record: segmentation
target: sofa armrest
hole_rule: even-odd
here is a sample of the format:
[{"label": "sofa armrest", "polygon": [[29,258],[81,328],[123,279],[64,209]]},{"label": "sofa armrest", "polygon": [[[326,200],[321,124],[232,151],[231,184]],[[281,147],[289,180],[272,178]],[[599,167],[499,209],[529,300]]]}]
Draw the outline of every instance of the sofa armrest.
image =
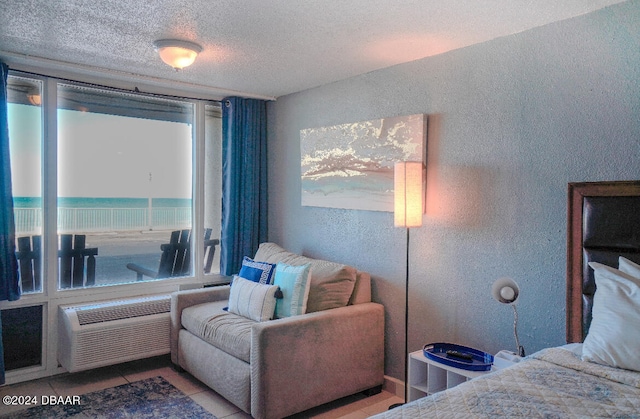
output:
[{"label": "sofa armrest", "polygon": [[330,401],[380,385],[384,382],[384,307],[376,303],[364,303],[271,321],[258,323],[252,326],[251,365],[251,415],[258,419],[284,417]]},{"label": "sofa armrest", "polygon": [[230,286],[219,286],[209,288],[179,291],[175,292],[171,294],[170,331],[170,340],[171,360],[175,365],[179,365],[178,354],[178,337],[181,326],[181,318],[183,309],[194,305],[223,300],[228,300],[230,290]]}]

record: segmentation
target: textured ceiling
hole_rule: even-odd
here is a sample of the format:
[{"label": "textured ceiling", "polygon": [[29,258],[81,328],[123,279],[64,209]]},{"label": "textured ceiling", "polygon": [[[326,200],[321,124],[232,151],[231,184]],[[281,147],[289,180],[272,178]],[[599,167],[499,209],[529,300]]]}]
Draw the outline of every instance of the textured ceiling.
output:
[{"label": "textured ceiling", "polygon": [[[52,0],[0,0],[0,57],[11,65],[34,61],[45,67],[64,63],[88,73],[107,70],[106,74],[136,75],[155,80],[159,79],[200,86],[209,93],[222,97],[234,91],[246,96],[276,97],[322,85],[374,70],[468,46],[590,12],[623,1],[617,0],[345,0],[304,1],[286,0]],[[161,62],[150,44],[160,38],[177,38],[197,42],[205,48],[193,65],[177,73]]]}]

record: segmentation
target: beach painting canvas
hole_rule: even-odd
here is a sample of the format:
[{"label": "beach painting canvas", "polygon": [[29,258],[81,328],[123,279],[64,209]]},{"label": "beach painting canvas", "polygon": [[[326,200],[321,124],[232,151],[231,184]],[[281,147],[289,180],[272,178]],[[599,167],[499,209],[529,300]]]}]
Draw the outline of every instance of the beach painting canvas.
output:
[{"label": "beach painting canvas", "polygon": [[393,182],[394,163],[400,161],[426,161],[426,134],[427,116],[423,114],[414,115],[393,117],[301,130],[300,134],[301,146],[301,166],[302,206],[308,206],[393,212]]}]

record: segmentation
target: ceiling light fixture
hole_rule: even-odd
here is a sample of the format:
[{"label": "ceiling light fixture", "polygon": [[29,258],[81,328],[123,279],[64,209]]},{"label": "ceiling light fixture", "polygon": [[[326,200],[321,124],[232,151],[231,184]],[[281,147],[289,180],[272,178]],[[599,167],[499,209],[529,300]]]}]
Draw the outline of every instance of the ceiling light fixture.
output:
[{"label": "ceiling light fixture", "polygon": [[39,88],[35,87],[36,88],[31,88],[27,93],[27,98],[30,103],[35,106],[40,106],[42,101],[42,100]]},{"label": "ceiling light fixture", "polygon": [[172,39],[162,39],[154,42],[153,45],[163,62],[172,67],[177,71],[186,67],[192,64],[197,56],[202,50],[201,46],[192,42]]}]

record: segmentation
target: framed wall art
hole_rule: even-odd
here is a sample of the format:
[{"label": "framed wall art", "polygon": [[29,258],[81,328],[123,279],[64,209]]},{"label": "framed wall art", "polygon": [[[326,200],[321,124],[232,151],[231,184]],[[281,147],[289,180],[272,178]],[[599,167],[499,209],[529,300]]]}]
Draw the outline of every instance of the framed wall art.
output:
[{"label": "framed wall art", "polygon": [[307,206],[393,212],[393,181],[394,163],[400,161],[426,161],[426,139],[427,117],[424,113],[414,115],[393,117],[301,130],[300,134],[301,148],[301,165],[302,205]]}]

